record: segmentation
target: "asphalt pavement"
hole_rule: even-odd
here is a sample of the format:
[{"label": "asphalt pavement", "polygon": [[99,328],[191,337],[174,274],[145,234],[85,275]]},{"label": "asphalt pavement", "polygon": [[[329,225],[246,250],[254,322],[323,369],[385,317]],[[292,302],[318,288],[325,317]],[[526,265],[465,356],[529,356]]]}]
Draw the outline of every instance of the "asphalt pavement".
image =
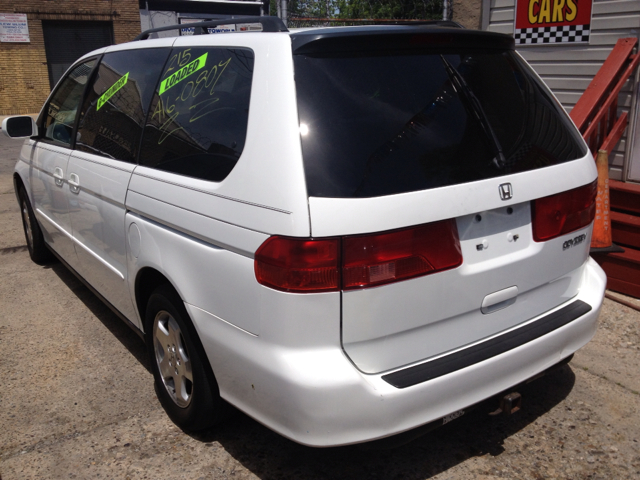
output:
[{"label": "asphalt pavement", "polygon": [[11,177],[21,143],[0,135],[0,398],[0,479],[233,479],[447,479],[640,478],[640,312],[607,299],[601,313],[599,329],[593,341],[575,355],[571,363],[519,390],[523,397],[523,409],[512,416],[490,417],[481,409],[465,415],[435,431],[422,435],[420,430],[387,441],[340,448],[317,449],[300,446],[276,434],[237,410],[225,424],[197,436],[186,435],[169,421],[156,398],[142,341],[59,262],[38,267],[29,260]]}]

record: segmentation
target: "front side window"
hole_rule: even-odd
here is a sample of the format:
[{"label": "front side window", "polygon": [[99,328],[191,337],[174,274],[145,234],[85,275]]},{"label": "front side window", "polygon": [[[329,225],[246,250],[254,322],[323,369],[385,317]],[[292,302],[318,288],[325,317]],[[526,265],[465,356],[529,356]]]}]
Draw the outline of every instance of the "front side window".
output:
[{"label": "front side window", "polygon": [[91,83],[81,113],[76,144],[78,150],[128,162],[136,162],[139,146],[148,106],[169,52],[168,48],[119,51],[105,54]]},{"label": "front side window", "polygon": [[67,146],[71,146],[73,128],[75,123],[76,115],[82,101],[82,97],[85,86],[93,68],[96,63],[95,58],[84,62],[73,69],[61,83],[58,88],[49,101],[45,109],[44,124],[44,138]]},{"label": "front side window", "polygon": [[206,180],[220,182],[230,173],[243,151],[247,130],[250,96],[254,62],[254,55],[251,50],[243,48],[174,48],[168,60],[153,98],[144,132],[143,146],[140,157],[140,164],[166,171]]}]

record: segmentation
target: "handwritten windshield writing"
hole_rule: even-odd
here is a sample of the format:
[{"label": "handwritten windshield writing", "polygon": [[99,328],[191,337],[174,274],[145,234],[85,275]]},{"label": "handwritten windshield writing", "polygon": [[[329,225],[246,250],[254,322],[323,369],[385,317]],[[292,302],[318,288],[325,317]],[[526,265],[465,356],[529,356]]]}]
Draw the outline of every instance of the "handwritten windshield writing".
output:
[{"label": "handwritten windshield writing", "polygon": [[[159,86],[158,98],[150,121],[159,125],[160,136],[157,144],[162,144],[166,139],[184,129],[185,124],[194,122],[215,111],[220,98],[216,94],[216,85],[231,61],[231,57],[216,64],[206,65],[208,54],[206,53],[191,61],[191,49],[187,49],[173,56],[165,73],[165,78]],[[182,83],[182,89],[171,90],[177,83]],[[195,72],[200,72],[195,76]]]}]

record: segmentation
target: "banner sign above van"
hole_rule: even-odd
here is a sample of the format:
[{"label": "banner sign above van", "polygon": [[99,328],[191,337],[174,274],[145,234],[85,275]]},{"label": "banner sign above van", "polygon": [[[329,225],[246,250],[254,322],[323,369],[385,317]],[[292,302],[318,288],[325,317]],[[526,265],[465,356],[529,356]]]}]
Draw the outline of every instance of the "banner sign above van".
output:
[{"label": "banner sign above van", "polygon": [[589,43],[593,0],[516,0],[516,16],[514,36],[516,45],[533,45],[579,43]]}]

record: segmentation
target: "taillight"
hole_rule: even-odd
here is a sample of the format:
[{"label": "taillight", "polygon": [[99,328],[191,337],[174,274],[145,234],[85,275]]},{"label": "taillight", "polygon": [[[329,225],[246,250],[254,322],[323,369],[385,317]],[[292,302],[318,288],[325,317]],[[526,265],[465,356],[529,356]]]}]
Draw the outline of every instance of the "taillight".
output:
[{"label": "taillight", "polygon": [[259,283],[278,290],[303,293],[308,292],[326,292],[339,290],[339,239],[324,239],[318,240],[290,238],[274,236],[269,238],[260,246],[255,255],[254,268],[256,277]]},{"label": "taillight", "polygon": [[421,276],[457,267],[462,263],[462,257],[455,220],[447,220],[387,233],[347,237],[343,239],[342,288],[346,290],[379,285]]},{"label": "taillight", "polygon": [[538,199],[532,202],[533,232],[533,237],[536,242],[546,241],[587,226],[592,222],[595,216],[596,205],[597,181],[593,183],[574,189],[554,195]]},{"label": "taillight", "polygon": [[278,290],[302,293],[337,291],[341,288],[347,290],[375,286],[425,275],[457,267],[463,262],[455,220],[446,220],[416,227],[379,234],[313,240],[273,236],[264,242],[256,252],[254,266],[256,277],[259,283]]}]

